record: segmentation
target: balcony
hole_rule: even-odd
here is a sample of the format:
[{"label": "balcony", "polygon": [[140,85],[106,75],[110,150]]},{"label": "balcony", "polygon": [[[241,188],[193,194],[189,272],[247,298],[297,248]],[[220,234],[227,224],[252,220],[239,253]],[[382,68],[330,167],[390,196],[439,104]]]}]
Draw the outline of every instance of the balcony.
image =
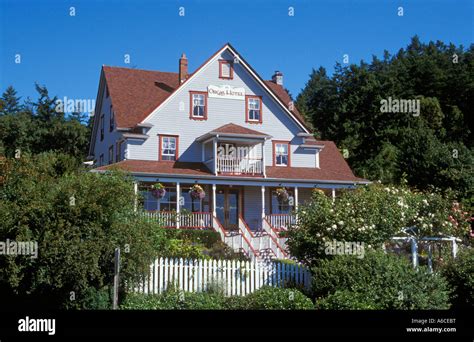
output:
[{"label": "balcony", "polygon": [[217,173],[227,175],[263,175],[263,160],[260,158],[241,158],[229,157],[226,156],[222,157],[217,157]]}]

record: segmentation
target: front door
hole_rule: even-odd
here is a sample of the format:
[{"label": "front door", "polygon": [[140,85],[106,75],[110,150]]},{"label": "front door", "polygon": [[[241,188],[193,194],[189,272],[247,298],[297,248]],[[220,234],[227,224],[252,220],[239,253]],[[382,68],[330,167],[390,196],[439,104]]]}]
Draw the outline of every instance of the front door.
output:
[{"label": "front door", "polygon": [[239,189],[223,188],[221,189],[217,189],[216,194],[216,214],[218,219],[226,230],[238,230],[239,220]]}]

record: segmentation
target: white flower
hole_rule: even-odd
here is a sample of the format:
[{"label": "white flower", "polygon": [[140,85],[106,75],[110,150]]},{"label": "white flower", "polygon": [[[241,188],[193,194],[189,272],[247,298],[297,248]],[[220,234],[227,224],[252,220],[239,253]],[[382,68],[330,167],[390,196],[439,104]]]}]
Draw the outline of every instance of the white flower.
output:
[{"label": "white flower", "polygon": [[428,206],[428,201],[426,199],[422,199],[424,200],[422,201],[425,206]]},{"label": "white flower", "polygon": [[335,224],[333,224],[332,227],[333,229],[337,229],[337,225]]},{"label": "white flower", "polygon": [[338,224],[338,225],[342,225],[345,223],[343,221],[339,221]]}]

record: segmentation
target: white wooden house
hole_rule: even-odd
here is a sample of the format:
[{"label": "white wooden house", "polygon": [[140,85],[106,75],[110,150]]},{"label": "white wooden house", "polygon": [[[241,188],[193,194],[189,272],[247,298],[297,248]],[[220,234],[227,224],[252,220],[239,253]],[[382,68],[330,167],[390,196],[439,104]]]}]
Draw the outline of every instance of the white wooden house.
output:
[{"label": "white wooden house", "polygon": [[[184,54],[180,57],[178,72],[164,72],[102,66],[89,156],[94,162],[94,172],[104,172],[113,167],[129,171],[136,180],[136,187],[144,196],[143,207],[151,218],[161,219],[166,226],[180,228],[214,229],[221,233],[222,238],[235,249],[241,249],[252,257],[286,257],[285,242],[277,233],[296,220],[292,212],[309,199],[313,189],[321,189],[334,197],[341,188],[351,188],[368,182],[355,176],[333,142],[315,140],[310,129],[284,89],[282,73],[276,71],[271,80],[264,80],[230,44],[226,44],[192,73],[188,73],[187,59]],[[150,185],[160,183],[165,186],[166,194],[160,200],[150,193]],[[192,199],[189,193],[191,186],[198,184],[206,191],[204,199]],[[289,196],[288,201],[279,201],[275,190],[279,188],[285,188]]]}]

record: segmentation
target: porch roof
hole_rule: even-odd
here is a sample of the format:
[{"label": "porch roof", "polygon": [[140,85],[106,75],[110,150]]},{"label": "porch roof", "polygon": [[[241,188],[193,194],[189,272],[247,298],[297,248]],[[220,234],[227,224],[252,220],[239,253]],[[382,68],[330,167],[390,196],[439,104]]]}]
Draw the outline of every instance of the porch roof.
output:
[{"label": "porch roof", "polygon": [[243,182],[271,182],[288,181],[306,183],[310,182],[313,183],[321,182],[328,183],[332,182],[353,184],[356,183],[368,183],[365,179],[355,177],[349,169],[349,173],[314,168],[288,167],[282,167],[266,166],[267,179],[262,176],[229,176],[223,175],[215,176],[203,163],[195,162],[180,162],[158,161],[136,160],[125,160],[120,162],[96,168],[92,172],[104,172],[108,170],[118,169],[130,172],[135,176],[156,177],[190,178],[195,177],[201,179],[205,178],[212,179],[217,179],[225,181],[232,179],[237,179]]},{"label": "porch roof", "polygon": [[271,138],[271,135],[266,134],[261,132],[244,127],[231,123],[222,126],[217,128],[197,138],[196,141],[203,141],[209,138],[218,136],[225,137],[231,137],[236,138],[240,137],[244,138],[261,139],[266,139]]}]

